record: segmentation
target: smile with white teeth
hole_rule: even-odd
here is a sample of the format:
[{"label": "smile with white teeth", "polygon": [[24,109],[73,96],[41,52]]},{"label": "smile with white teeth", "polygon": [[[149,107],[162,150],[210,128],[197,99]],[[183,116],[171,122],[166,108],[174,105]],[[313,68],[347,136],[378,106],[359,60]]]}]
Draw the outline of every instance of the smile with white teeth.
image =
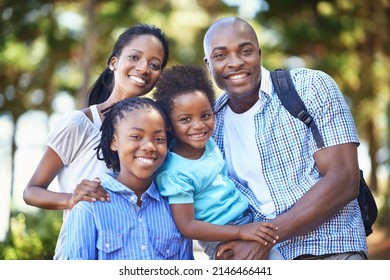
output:
[{"label": "smile with white teeth", "polygon": [[237,75],[232,75],[228,77],[228,78],[232,80],[236,80],[241,79],[247,76],[247,74],[235,74]]},{"label": "smile with white teeth", "polygon": [[131,79],[137,82],[137,83],[144,84],[146,83],[145,80],[142,79],[138,77],[134,76],[129,76],[130,78]]},{"label": "smile with white teeth", "polygon": [[137,160],[142,162],[147,163],[149,164],[154,162],[155,159],[153,158],[136,157]]},{"label": "smile with white teeth", "polygon": [[195,138],[200,138],[205,136],[207,132],[204,132],[200,134],[194,134],[190,135],[190,137]]}]

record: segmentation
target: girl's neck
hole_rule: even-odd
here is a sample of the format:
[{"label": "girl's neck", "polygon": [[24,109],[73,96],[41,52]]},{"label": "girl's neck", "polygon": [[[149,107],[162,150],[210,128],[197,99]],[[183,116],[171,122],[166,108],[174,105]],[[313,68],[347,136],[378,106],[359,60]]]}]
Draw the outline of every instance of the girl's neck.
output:
[{"label": "girl's neck", "polygon": [[196,148],[186,145],[185,145],[181,142],[176,142],[173,148],[172,149],[173,152],[187,159],[194,160],[201,158],[205,151],[205,147],[201,148]]},{"label": "girl's neck", "polygon": [[140,180],[133,180],[128,178],[128,176],[123,176],[120,172],[115,179],[135,193],[138,199],[137,198],[137,203],[140,207],[141,203],[141,198],[143,194],[147,191],[150,186],[152,182],[152,178],[143,180],[139,179]]}]

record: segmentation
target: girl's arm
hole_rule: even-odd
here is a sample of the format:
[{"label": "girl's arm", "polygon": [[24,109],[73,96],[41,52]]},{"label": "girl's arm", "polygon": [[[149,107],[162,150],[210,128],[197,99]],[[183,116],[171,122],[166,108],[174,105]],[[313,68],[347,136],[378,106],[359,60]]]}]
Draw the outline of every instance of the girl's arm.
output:
[{"label": "girl's arm", "polygon": [[82,200],[91,201],[95,201],[98,199],[102,199],[107,197],[107,192],[100,185],[99,187],[100,181],[95,181],[83,180],[76,188],[74,194],[68,193],[61,193],[48,190],[50,184],[64,166],[61,159],[55,151],[49,147],[47,147],[33,175],[27,185],[24,191],[23,196],[24,201],[29,205],[35,206],[41,208],[55,210],[71,209],[77,202]]},{"label": "girl's arm", "polygon": [[205,241],[227,241],[239,239],[256,241],[265,244],[269,243],[274,244],[278,238],[275,232],[278,228],[276,226],[270,223],[251,223],[243,225],[217,225],[197,220],[194,217],[194,209],[193,204],[170,204],[172,211],[174,220],[178,228],[183,235],[189,238]]}]

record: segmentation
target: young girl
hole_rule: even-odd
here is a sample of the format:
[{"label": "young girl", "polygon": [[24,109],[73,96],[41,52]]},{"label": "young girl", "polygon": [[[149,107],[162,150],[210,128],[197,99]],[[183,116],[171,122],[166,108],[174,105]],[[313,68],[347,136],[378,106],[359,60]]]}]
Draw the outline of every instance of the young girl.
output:
[{"label": "young girl", "polygon": [[110,203],[81,201],[74,206],[66,225],[65,258],[70,259],[92,259],[109,260],[140,259],[144,260],[153,259],[193,259],[192,248],[192,241],[182,236],[176,227],[171,215],[170,208],[167,200],[161,196],[153,181],[153,177],[156,171],[162,164],[167,154],[166,123],[165,116],[154,101],[148,98],[133,97],[114,104],[105,114],[105,118],[102,125],[102,138],[97,150],[98,159],[103,159],[107,167],[113,170],[113,173],[100,174],[101,184],[109,194],[111,199]]},{"label": "young girl", "polygon": [[[156,179],[157,184],[161,194],[168,197],[174,219],[180,231],[186,236],[198,240],[203,249],[210,259],[214,259],[218,242],[238,239],[259,241],[271,248],[278,238],[276,231],[277,227],[270,223],[251,223],[251,216],[248,210],[248,202],[244,196],[236,187],[235,182],[228,177],[227,166],[220,151],[212,138],[214,123],[213,104],[215,96],[211,83],[202,69],[194,66],[174,66],[163,73],[156,87],[154,98],[162,105],[168,117],[174,139],[170,146],[166,161],[159,170]],[[271,249],[270,259],[282,259],[282,255],[275,249]]]},{"label": "young girl", "polygon": [[[89,107],[82,110],[77,110],[65,115],[51,132],[48,137],[47,147],[41,160],[25,189],[23,197],[27,204],[45,209],[64,210],[63,220],[65,225],[68,214],[73,206],[80,201],[94,201],[98,200],[105,201],[109,200],[109,194],[99,185],[99,181],[92,181],[99,174],[108,170],[102,161],[97,160],[94,149],[100,141],[101,136],[100,128],[103,117],[101,111],[115,103],[127,97],[144,95],[152,90],[168,60],[168,43],[164,34],[159,28],[141,23],[126,30],[119,37],[113,48],[108,60],[107,67],[99,77],[90,91],[89,100]],[[62,250],[64,237],[64,231],[62,227],[58,239],[54,259],[62,259]],[[48,190],[49,185],[57,176],[60,192],[55,192]]]}]

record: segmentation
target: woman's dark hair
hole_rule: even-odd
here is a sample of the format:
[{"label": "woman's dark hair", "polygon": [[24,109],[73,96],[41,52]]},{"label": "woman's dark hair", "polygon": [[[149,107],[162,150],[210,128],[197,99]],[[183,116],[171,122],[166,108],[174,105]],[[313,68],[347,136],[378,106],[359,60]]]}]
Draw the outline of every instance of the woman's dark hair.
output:
[{"label": "woman's dark hair", "polygon": [[177,65],[163,71],[159,80],[156,85],[156,90],[153,96],[156,101],[161,104],[170,122],[170,114],[173,109],[173,101],[176,97],[197,91],[203,92],[207,97],[210,102],[211,106],[213,106],[215,99],[215,94],[212,83],[207,74],[201,67],[189,65]]},{"label": "woman's dark hair", "polygon": [[96,149],[97,159],[105,161],[107,168],[112,168],[114,172],[120,172],[120,163],[118,153],[115,151],[111,150],[111,145],[114,134],[116,130],[116,126],[119,121],[124,118],[126,113],[134,110],[141,109],[153,109],[159,111],[164,121],[166,129],[167,127],[167,120],[163,110],[158,103],[151,99],[146,97],[133,97],[129,98],[126,98],[116,103],[109,107],[104,110],[104,119],[100,130],[102,135],[99,145],[94,149]]},{"label": "woman's dark hair", "polygon": [[151,35],[156,37],[161,43],[163,47],[164,53],[164,57],[162,63],[162,70],[166,65],[169,57],[169,53],[168,40],[166,36],[161,29],[153,25],[143,24],[138,24],[129,28],[122,33],[119,37],[113,48],[110,56],[107,61],[107,66],[99,76],[89,91],[88,102],[88,106],[101,103],[107,100],[111,93],[114,85],[114,77],[111,70],[108,67],[112,57],[119,57],[124,47],[126,47],[128,44],[139,36],[144,35]]}]

